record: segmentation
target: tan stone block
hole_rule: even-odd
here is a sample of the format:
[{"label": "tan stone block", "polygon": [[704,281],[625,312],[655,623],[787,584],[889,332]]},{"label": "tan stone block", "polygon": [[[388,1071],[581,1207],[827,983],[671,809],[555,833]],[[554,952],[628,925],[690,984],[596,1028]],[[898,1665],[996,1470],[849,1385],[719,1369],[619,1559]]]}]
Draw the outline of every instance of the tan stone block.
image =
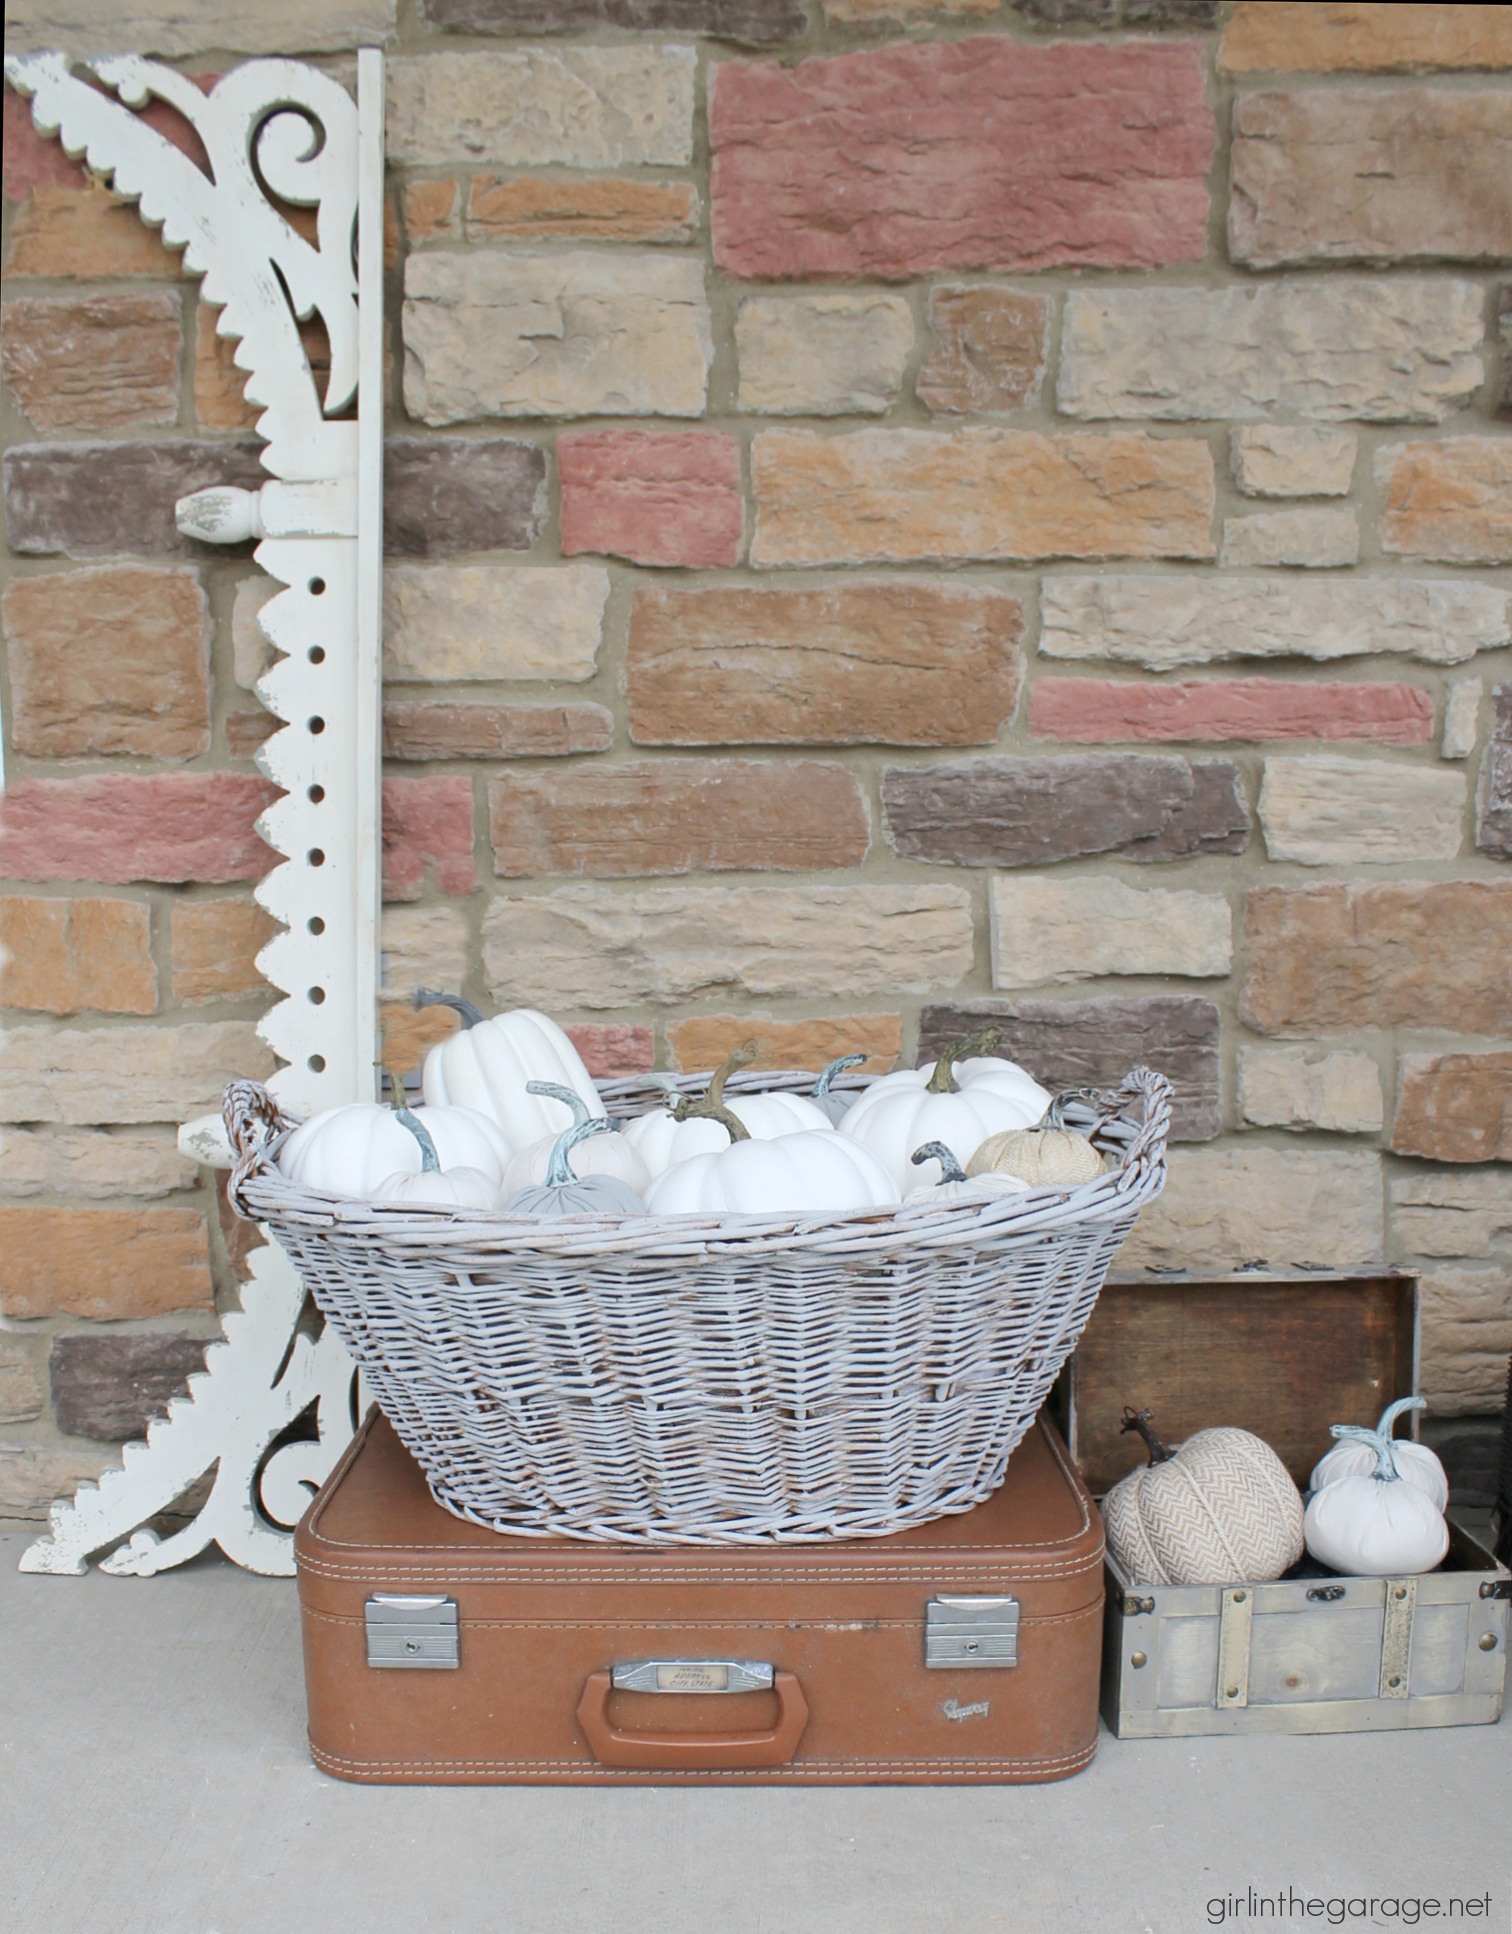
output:
[{"label": "tan stone block", "polygon": [[638,242],[682,242],[694,239],[699,219],[698,191],[687,181],[643,181],[614,176],[581,178],[535,177],[499,178],[475,174],[471,180],[467,208],[467,234],[472,241],[542,238]]},{"label": "tan stone block", "polygon": [[1220,564],[1227,567],[1297,566],[1311,568],[1328,568],[1354,565],[1359,559],[1359,529],[1354,510],[1341,508],[1313,508],[1271,511],[1225,519]]},{"label": "tan stone block", "polygon": [[1086,575],[1042,580],[1040,654],[1056,658],[1093,658],[1135,663],[1156,671],[1235,658],[1308,657],[1316,660],[1393,653],[1436,664],[1456,664],[1510,642],[1506,597],[1500,588],[1447,581],[1355,578],[1337,581],[1173,575],[1161,576]]},{"label": "tan stone block", "polygon": [[536,1005],[558,1012],[678,1004],[724,994],[831,999],[874,993],[896,994],[953,988],[970,969],[974,948],[970,896],[962,887],[930,885],[814,886],[787,887],[645,888],[626,893],[595,886],[569,887],[547,895],[498,897],[483,918],[484,966],[491,995],[499,1006]]},{"label": "tan stone block", "polygon": [[898,395],[914,339],[910,307],[903,296],[870,292],[747,297],[741,304],[734,327],[739,374],[738,408],[746,412],[784,415],[884,414]]},{"label": "tan stone block", "polygon": [[383,992],[408,998],[420,988],[459,993],[470,978],[469,942],[466,918],[459,910],[446,906],[386,906],[382,911],[380,945]]},{"label": "tan stone block", "polygon": [[1035,405],[1045,365],[1050,304],[1046,297],[1007,288],[976,285],[936,285],[930,290],[928,318],[935,345],[916,380],[917,395],[934,413],[975,414],[1003,413]]},{"label": "tan stone block", "polygon": [[194,568],[112,564],[10,580],[0,603],[10,662],[13,743],[18,750],[38,758],[73,758],[126,753],[161,759],[189,759],[209,746],[209,606]]},{"label": "tan stone block", "polygon": [[91,280],[126,276],[183,279],[181,252],[165,248],[158,229],[143,224],[136,203],[124,200],[98,185],[83,188],[52,186],[38,188],[14,213],[5,270],[9,278],[40,277],[63,280]]},{"label": "tan stone block", "polygon": [[1462,844],[1468,785],[1462,773],[1319,752],[1305,755],[1266,758],[1259,800],[1259,813],[1270,858],[1310,865],[1363,863],[1376,864],[1456,857]]},{"label": "tan stone block", "polygon": [[0,1034],[0,1120],[11,1122],[111,1123],[180,1122],[220,1108],[225,1085],[234,1078],[268,1079],[278,1064],[250,1021],[181,1025],[148,1025],[125,1028],[56,1030],[44,1027],[11,1027]]},{"label": "tan stone block", "polygon": [[188,1004],[214,1000],[239,1000],[273,991],[255,966],[256,955],[283,927],[250,897],[234,897],[176,903],[171,918],[172,986],[174,1000]]},{"label": "tan stone block", "polygon": [[1375,1153],[1221,1146],[1171,1149],[1164,1192],[1141,1211],[1136,1227],[1114,1260],[1114,1271],[1123,1274],[1155,1269],[1221,1273],[1261,1263],[1278,1272],[1311,1267],[1350,1271],[1379,1266],[1385,1249],[1380,1161]]},{"label": "tan stone block", "polygon": [[566,564],[549,566],[389,565],[384,574],[384,678],[396,682],[447,682],[457,680],[540,680],[581,682],[594,676],[609,585],[608,572],[600,565]]},{"label": "tan stone block", "polygon": [[439,166],[460,159],[517,168],[548,165],[604,169],[649,165],[684,166],[691,160],[696,49],[652,39],[631,44],[534,46],[503,52],[478,50],[391,59],[388,63],[386,157],[390,166]]},{"label": "tan stone block", "polygon": [[715,1015],[694,1017],[669,1027],[666,1034],[675,1070],[700,1071],[719,1067],[734,1048],[753,1038],[759,1047],[752,1069],[811,1069],[819,1073],[832,1061],[848,1054],[865,1054],[868,1059],[851,1073],[880,1075],[891,1071],[901,1054],[901,1015],[878,1013],[824,1017],[796,1022],[777,1022],[761,1016]]},{"label": "tan stone block", "polygon": [[440,1004],[427,1005],[417,1010],[410,1001],[383,1002],[379,1007],[380,1053],[381,1066],[389,1077],[391,1095],[395,1076],[401,1080],[422,1068],[431,1048],[448,1039],[463,1027],[459,1011]]},{"label": "tan stone block", "polygon": [[29,1356],[19,1344],[0,1341],[0,1424],[12,1424],[31,1421],[40,1415],[44,1400],[44,1390]]},{"label": "tan stone block", "polygon": [[387,701],[383,708],[383,749],[386,759],[414,762],[462,758],[505,759],[566,756],[609,750],[613,739],[613,717],[605,706],[588,702],[573,704],[523,703],[493,705],[477,701],[435,700]]},{"label": "tan stone block", "polygon": [[1310,88],[1241,94],[1235,102],[1230,166],[1229,255],[1234,262],[1258,269],[1289,263],[1501,260],[1512,253],[1512,98],[1502,90],[1417,87]]},{"label": "tan stone block", "polygon": [[1384,1107],[1379,1067],[1364,1053],[1303,1048],[1280,1049],[1240,1047],[1237,1061],[1238,1101],[1242,1119],[1255,1125],[1345,1133],[1378,1133],[1384,1125]]},{"label": "tan stone block", "polygon": [[25,414],[40,431],[119,429],[134,425],[173,424],[178,409],[178,371],[182,340],[179,297],[167,293],[77,298],[36,298],[7,301],[3,306],[3,336],[0,341],[5,377]]},{"label": "tan stone block", "polygon": [[1471,1163],[1512,1160],[1512,1051],[1399,1055],[1397,1101],[1390,1141],[1393,1151],[1437,1161]]},{"label": "tan stone block", "polygon": [[458,238],[461,234],[461,195],[456,178],[408,182],[404,189],[404,222],[407,239],[411,245],[441,238]]},{"label": "tan stone block", "polygon": [[1235,483],[1244,494],[1267,497],[1343,496],[1350,491],[1359,440],[1354,431],[1305,426],[1263,424],[1238,427],[1231,432],[1231,460]]},{"label": "tan stone block", "polygon": [[1289,71],[1327,72],[1497,68],[1512,66],[1512,16],[1505,5],[1379,4],[1327,0],[1323,3],[1277,6],[1264,0],[1239,0],[1220,48],[1219,65],[1226,72]]},{"label": "tan stone block", "polygon": [[1115,877],[1079,873],[1065,876],[1012,875],[992,879],[989,894],[993,987],[1007,990],[1114,975],[1164,974],[1197,977],[1227,976],[1232,963],[1232,918],[1228,900],[1221,894],[1184,890],[1131,888]]},{"label": "tan stone block", "polygon": [[1479,711],[1484,692],[1484,681],[1477,677],[1450,679],[1447,684],[1440,749],[1440,756],[1447,760],[1468,759],[1474,751],[1478,740]]},{"label": "tan stone block", "polygon": [[310,53],[384,44],[394,33],[398,0],[260,0],[252,7],[243,0],[7,0],[6,29],[8,51],[63,48],[77,56],[119,53],[123,48],[175,57],[214,48],[250,54]]},{"label": "tan stone block", "polygon": [[1182,286],[1077,290],[1066,298],[1057,389],[1058,408],[1068,415],[1095,418],[1263,418],[1283,412],[1317,420],[1439,421],[1469,403],[1483,380],[1483,291],[1470,281],[1342,276],[1325,280],[1297,279],[1210,289]]},{"label": "tan stone block", "polygon": [[1375,476],[1384,498],[1380,529],[1382,549],[1387,552],[1457,563],[1501,563],[1512,561],[1512,437],[1464,436],[1386,446],[1375,453]]},{"label": "tan stone block", "polygon": [[976,427],[952,431],[871,429],[830,437],[807,431],[765,431],[754,438],[751,467],[758,514],[750,561],[759,566],[950,559],[1129,556],[1211,557],[1214,484],[1211,452],[1206,442],[1129,433],[1061,435]]},{"label": "tan stone block", "polygon": [[99,1012],[147,1014],[157,1009],[156,971],[150,953],[150,909],[144,902],[91,898],[67,899],[11,895],[0,899],[0,1005],[63,1015],[87,1009]]},{"label": "tan stone block", "polygon": [[111,1448],[96,1446],[86,1449],[46,1443],[29,1444],[0,1444],[0,1518],[47,1520],[54,1499],[71,1496],[81,1483],[96,1481],[103,1470],[119,1466],[119,1457]]},{"label": "tan stone block", "polygon": [[861,865],[871,840],[868,814],[857,779],[844,765],[811,761],[784,763],[726,760],[661,761],[499,774],[489,785],[490,827],[496,874],[507,877],[576,876],[614,877],[724,870],[817,871]]},{"label": "tan stone block", "polygon": [[1495,1240],[1512,1237],[1512,1169],[1502,1167],[1470,1174],[1423,1173],[1394,1179],[1390,1187],[1396,1248],[1409,1254],[1439,1257],[1467,1257],[1486,1254]]},{"label": "tan stone block", "polygon": [[264,634],[258,621],[258,612],[286,587],[264,573],[238,582],[235,588],[231,623],[234,675],[237,684],[249,691],[254,690],[258,680],[276,661],[278,653]]},{"label": "tan stone block", "polygon": [[198,1164],[179,1152],[173,1128],[108,1131],[88,1129],[54,1131],[8,1127],[0,1129],[0,1194],[14,1198],[56,1194],[87,1199],[154,1198],[195,1186]]},{"label": "tan stone block", "polygon": [[207,1228],[202,1212],[186,1209],[150,1208],[128,1210],[0,1207],[0,1315],[25,1321],[65,1313],[101,1320],[148,1317],[179,1309],[213,1309]]},{"label": "tan stone block", "polygon": [[624,415],[698,416],[703,413],[713,345],[702,263],[680,254],[579,249],[553,253],[526,251],[459,253],[433,250],[410,256],[406,264],[403,319],[405,403],[412,416],[434,426],[492,417]]},{"label": "tan stone block", "polygon": [[1431,1416],[1497,1415],[1505,1402],[1508,1357],[1512,1350],[1512,1277],[1504,1264],[1489,1267],[1445,1267],[1425,1273],[1420,1286],[1420,1391],[1427,1399]]},{"label": "tan stone block", "polygon": [[958,745],[991,743],[1014,713],[1023,674],[1023,612],[1018,601],[993,590],[914,579],[890,579],[801,588],[742,585],[637,591],[632,609],[626,673],[632,739],[638,744],[833,744]]},{"label": "tan stone block", "polygon": [[1512,1032],[1512,884],[1493,881],[1399,881],[1378,885],[1340,882],[1301,888],[1261,887],[1248,894],[1245,924],[1249,972],[1238,1006],[1241,1020],[1265,1034],[1307,1038],[1364,1029],[1397,1027],[1443,1029],[1495,1038]]}]

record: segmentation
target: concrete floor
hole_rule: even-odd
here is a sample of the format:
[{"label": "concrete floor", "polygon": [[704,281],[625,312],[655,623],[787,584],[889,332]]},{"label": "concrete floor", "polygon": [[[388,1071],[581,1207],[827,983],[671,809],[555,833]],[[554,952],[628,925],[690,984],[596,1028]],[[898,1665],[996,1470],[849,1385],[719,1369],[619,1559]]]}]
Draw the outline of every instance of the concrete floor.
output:
[{"label": "concrete floor", "polygon": [[[256,1579],[213,1557],[151,1581],[19,1576],[14,1566],[36,1526],[0,1527],[0,1925],[15,1934],[451,1934],[1102,1934],[1181,1934],[1218,1924],[1207,1904],[1223,1894],[1290,1886],[1315,1897],[1492,1895],[1488,1926],[1506,1931],[1512,1911],[1512,1724],[1402,1734],[1122,1743],[1105,1736],[1095,1763],[1075,1780],[1042,1788],[786,1790],[374,1789],[331,1782],[307,1762],[296,1598],[293,1582]],[[1241,1928],[1327,1927],[1328,1917],[1231,1920]],[[1346,1919],[1348,1928],[1402,1926],[1379,1911]]]}]

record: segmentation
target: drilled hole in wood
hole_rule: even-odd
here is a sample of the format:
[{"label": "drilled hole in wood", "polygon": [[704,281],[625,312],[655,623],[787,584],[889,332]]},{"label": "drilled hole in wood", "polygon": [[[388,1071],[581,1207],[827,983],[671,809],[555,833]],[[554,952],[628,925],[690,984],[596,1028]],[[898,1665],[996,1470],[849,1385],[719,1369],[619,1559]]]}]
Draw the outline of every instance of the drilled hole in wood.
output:
[{"label": "drilled hole in wood", "polygon": [[308,588],[311,595],[316,596],[323,595],[326,589],[326,583],[324,579],[317,576],[311,578],[308,583]]},{"label": "drilled hole in wood", "polygon": [[325,930],[325,923],[323,919],[317,916],[310,918],[307,924],[308,931],[317,936],[323,934]]},{"label": "drilled hole in wood", "polygon": [[307,796],[311,803],[319,804],[325,799],[325,789],[320,784],[313,784],[308,789]]},{"label": "drilled hole in wood", "polygon": [[317,986],[308,989],[308,998],[311,1003],[317,1006],[323,1004],[326,998],[326,994],[323,988]]},{"label": "drilled hole in wood", "polygon": [[312,717],[308,722],[308,729],[312,735],[318,735],[324,732],[326,722],[320,717]]},{"label": "drilled hole in wood", "polygon": [[314,646],[309,649],[307,656],[310,663],[318,665],[324,662],[326,655],[324,648],[319,646]]},{"label": "drilled hole in wood", "polygon": [[326,1064],[323,1056],[316,1054],[308,1058],[307,1066],[312,1072],[321,1073],[325,1071]]},{"label": "drilled hole in wood", "polygon": [[325,855],[322,849],[314,848],[309,850],[307,857],[309,865],[313,867],[319,867],[323,865],[325,860]]}]

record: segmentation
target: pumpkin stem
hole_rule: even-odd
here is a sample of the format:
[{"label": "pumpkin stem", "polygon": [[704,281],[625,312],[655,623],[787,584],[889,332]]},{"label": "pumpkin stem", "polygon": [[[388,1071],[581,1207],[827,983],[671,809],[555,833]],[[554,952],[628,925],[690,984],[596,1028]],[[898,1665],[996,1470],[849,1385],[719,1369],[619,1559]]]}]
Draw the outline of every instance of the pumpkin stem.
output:
[{"label": "pumpkin stem", "polygon": [[674,1119],[681,1122],[691,1119],[713,1119],[725,1127],[732,1143],[750,1139],[748,1131],[735,1115],[724,1106],[723,1093],[725,1082],[731,1074],[755,1061],[759,1053],[758,1042],[753,1037],[732,1050],[725,1062],[712,1076],[704,1096],[696,1100],[687,1096],[681,1096],[671,1109]]},{"label": "pumpkin stem", "polygon": [[852,1054],[833,1059],[821,1073],[811,1093],[814,1098],[830,1094],[833,1079],[839,1074],[856,1065],[863,1064],[868,1057],[863,1054]]},{"label": "pumpkin stem", "polygon": [[413,1004],[416,1012],[430,1006],[441,1005],[451,1008],[462,1017],[464,1029],[469,1029],[482,1023],[484,1018],[479,1009],[462,997],[421,988],[417,990],[413,998]]},{"label": "pumpkin stem", "polygon": [[938,1160],[944,1172],[942,1181],[946,1183],[965,1182],[968,1178],[958,1159],[947,1145],[939,1141],[932,1141],[917,1148],[910,1157],[912,1163],[918,1165],[931,1159]]},{"label": "pumpkin stem", "polygon": [[1172,1458],[1176,1453],[1161,1441],[1152,1428],[1153,1412],[1147,1409],[1135,1412],[1131,1407],[1125,1406],[1120,1434],[1136,1431],[1144,1441],[1150,1453],[1150,1463],[1152,1467]]},{"label": "pumpkin stem", "polygon": [[1350,1439],[1368,1443],[1377,1452],[1377,1470],[1372,1474],[1377,1481],[1386,1482],[1400,1481],[1400,1474],[1396,1465],[1390,1438],[1379,1431],[1351,1425],[1335,1425],[1330,1427],[1331,1435],[1338,1439]]},{"label": "pumpkin stem", "polygon": [[1052,1100],[1040,1121],[1035,1125],[1036,1129],[1063,1129],[1067,1127],[1063,1112],[1064,1106],[1076,1102],[1086,1102],[1094,1104],[1100,1099],[1098,1091],[1090,1088],[1074,1088],[1057,1094]]},{"label": "pumpkin stem", "polygon": [[1426,1407],[1426,1400],[1419,1396],[1399,1399],[1393,1403],[1384,1411],[1377,1424],[1376,1429],[1384,1438],[1392,1439],[1397,1418],[1406,1413]]},{"label": "pumpkin stem", "polygon": [[394,1112],[398,1120],[414,1137],[420,1146],[422,1158],[422,1173],[439,1172],[441,1167],[433,1139],[406,1104],[403,1077],[393,1070],[388,1070],[392,1093],[395,1098]]},{"label": "pumpkin stem", "polygon": [[563,1085],[542,1081],[531,1081],[526,1084],[527,1093],[547,1096],[569,1107],[572,1114],[572,1125],[576,1126],[591,1118],[588,1109],[581,1096],[574,1090]]},{"label": "pumpkin stem", "polygon": [[578,1142],[595,1133],[609,1131],[612,1125],[606,1117],[593,1117],[577,1121],[558,1138],[553,1148],[545,1180],[545,1187],[563,1187],[580,1179],[570,1165],[568,1158],[571,1150]]},{"label": "pumpkin stem", "polygon": [[996,1046],[1001,1036],[1001,1028],[990,1025],[979,1032],[947,1046],[937,1059],[934,1070],[926,1087],[926,1092],[938,1094],[959,1092],[953,1073],[953,1063],[975,1055],[989,1055]]}]

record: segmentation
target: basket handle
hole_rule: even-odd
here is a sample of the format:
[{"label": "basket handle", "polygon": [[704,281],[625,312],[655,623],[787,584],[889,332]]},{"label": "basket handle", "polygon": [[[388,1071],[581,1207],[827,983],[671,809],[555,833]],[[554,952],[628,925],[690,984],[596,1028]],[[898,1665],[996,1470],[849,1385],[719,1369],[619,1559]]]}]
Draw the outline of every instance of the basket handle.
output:
[{"label": "basket handle", "polygon": [[786,1765],[791,1761],[809,1718],[809,1708],[795,1674],[779,1670],[772,1675],[779,1713],[770,1731],[695,1733],[630,1732],[613,1726],[607,1710],[613,1675],[605,1669],[589,1674],[576,1716],[596,1761],[601,1765],[653,1771],[668,1770],[739,1769]]},{"label": "basket handle", "polygon": [[1152,1158],[1163,1161],[1165,1145],[1168,1138],[1174,1090],[1168,1078],[1145,1066],[1139,1066],[1126,1076],[1119,1093],[1123,1097],[1143,1096],[1144,1101],[1144,1119],[1125,1159],[1128,1166]]},{"label": "basket handle", "polygon": [[281,1111],[276,1099],[264,1085],[244,1078],[231,1081],[224,1091],[222,1114],[234,1158],[227,1194],[238,1214],[249,1214],[238,1202],[237,1197],[242,1182],[270,1159],[295,1123]]}]

